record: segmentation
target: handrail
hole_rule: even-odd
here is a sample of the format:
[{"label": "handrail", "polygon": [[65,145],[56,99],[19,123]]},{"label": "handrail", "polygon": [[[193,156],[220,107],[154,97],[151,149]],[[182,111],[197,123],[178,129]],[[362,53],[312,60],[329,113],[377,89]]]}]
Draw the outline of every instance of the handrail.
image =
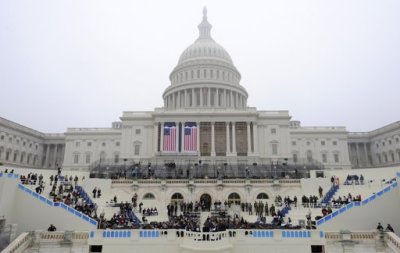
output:
[{"label": "handrail", "polygon": [[32,238],[30,234],[28,233],[22,233],[4,249],[1,253],[21,253],[25,251],[29,246],[32,240]]},{"label": "handrail", "polygon": [[325,216],[318,220],[316,222],[317,227],[327,222],[332,220],[336,217],[347,211],[352,208],[366,205],[394,189],[394,188],[398,187],[398,183],[397,181],[393,181],[392,183],[376,193],[373,194],[367,198],[359,202],[351,202],[330,214]]},{"label": "handrail", "polygon": [[386,232],[386,237],[385,235],[386,243],[387,241],[389,247],[392,246],[397,250],[395,251],[400,251],[400,238],[395,234],[391,232]]}]

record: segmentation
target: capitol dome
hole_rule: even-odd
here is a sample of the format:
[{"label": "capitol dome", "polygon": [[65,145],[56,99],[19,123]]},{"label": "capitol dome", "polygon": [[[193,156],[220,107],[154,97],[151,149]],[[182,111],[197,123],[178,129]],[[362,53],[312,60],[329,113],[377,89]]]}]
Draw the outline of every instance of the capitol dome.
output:
[{"label": "capitol dome", "polygon": [[216,60],[220,60],[229,64],[233,65],[232,59],[226,50],[220,45],[213,40],[211,36],[210,31],[212,27],[209,23],[207,19],[206,15],[203,16],[203,21],[198,27],[200,31],[199,38],[182,53],[179,59],[178,65],[183,64],[188,61],[208,58],[212,58]]},{"label": "capitol dome", "polygon": [[212,27],[207,18],[207,8],[203,9],[203,20],[198,26],[199,32],[199,36],[196,41],[184,50],[180,57],[177,65],[171,73],[170,76],[171,85],[165,91],[163,95],[164,101],[164,107],[169,110],[197,108],[219,108],[242,109],[247,108],[247,99],[248,95],[246,91],[240,84],[241,75],[236,68],[228,52],[220,45],[213,40],[210,33]]}]

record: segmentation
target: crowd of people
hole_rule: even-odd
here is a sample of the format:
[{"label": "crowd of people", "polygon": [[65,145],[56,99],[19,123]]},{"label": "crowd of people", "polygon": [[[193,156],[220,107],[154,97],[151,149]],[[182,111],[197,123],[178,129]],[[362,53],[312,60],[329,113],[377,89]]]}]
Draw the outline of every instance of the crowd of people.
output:
[{"label": "crowd of people", "polygon": [[359,194],[355,196],[354,196],[350,193],[349,192],[347,196],[338,196],[337,198],[333,198],[332,201],[331,200],[333,206],[338,208],[339,207],[343,205],[346,205],[350,203],[351,202],[358,202],[362,201],[361,195]]},{"label": "crowd of people", "polygon": [[[88,201],[77,188],[79,178],[76,176],[61,175],[61,169],[59,169],[58,174],[49,176],[51,190],[48,195],[56,202],[62,202],[98,221],[98,228],[103,229],[111,228],[116,229],[138,228],[149,229],[182,229],[192,231],[199,231],[210,232],[223,231],[227,229],[261,229],[284,228],[293,228],[290,218],[284,219],[284,214],[281,213],[280,207],[297,207],[297,196],[291,197],[284,197],[277,195],[272,204],[265,201],[258,200],[253,203],[225,201],[215,201],[213,204],[202,201],[188,202],[181,201],[169,203],[166,208],[168,217],[168,221],[155,222],[157,221],[148,222],[146,216],[158,215],[157,207],[149,207],[143,208],[143,203],[138,201],[138,197],[136,193],[132,197],[132,203],[125,202],[117,202],[117,196],[115,195],[112,202],[119,207],[119,211],[110,218],[106,220],[104,210],[98,217],[97,210],[97,205],[91,201]],[[361,195],[353,196],[350,192],[347,196],[340,196],[331,200],[331,205],[321,208],[322,216],[328,215],[332,213],[332,208],[336,208],[349,203],[362,200]],[[29,173],[26,175],[20,175],[21,184],[34,185],[37,193],[42,194],[46,186],[43,175],[35,173]],[[323,190],[321,186],[318,189],[319,197],[315,195],[306,196],[304,194],[301,199],[301,203],[303,207],[321,207],[318,201],[323,195]],[[226,212],[232,205],[237,205],[241,211],[253,216],[253,212],[257,217],[257,222],[248,222],[237,214],[230,216]],[[345,181],[349,184],[364,184],[364,179],[363,175],[349,175]],[[200,224],[199,212],[206,210],[204,209],[218,211],[218,216],[214,214],[207,218],[204,224]],[[95,187],[92,192],[93,200],[102,196],[100,188]],[[389,223],[385,230],[379,222],[378,229],[383,231],[394,231]],[[135,211],[142,215],[142,222],[135,220]],[[331,180],[332,184],[338,183],[338,178],[332,176]],[[54,225],[49,227],[49,231],[55,231]],[[271,216],[270,222],[267,222],[267,216]]]},{"label": "crowd of people", "polygon": [[142,211],[142,215],[145,216],[154,216],[158,215],[158,211],[156,207],[152,208],[144,208]]},{"label": "crowd of people", "polygon": [[344,185],[353,185],[353,184],[357,185],[361,184],[362,186],[364,183],[364,176],[361,174],[360,176],[356,175],[349,175],[346,177],[346,181],[345,181]]}]

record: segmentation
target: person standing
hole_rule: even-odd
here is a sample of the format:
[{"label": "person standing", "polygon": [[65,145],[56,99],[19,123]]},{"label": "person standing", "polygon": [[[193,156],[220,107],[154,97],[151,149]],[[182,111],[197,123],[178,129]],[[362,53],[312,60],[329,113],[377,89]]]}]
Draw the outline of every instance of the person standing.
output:
[{"label": "person standing", "polygon": [[389,232],[393,232],[394,234],[394,230],[390,224],[387,224],[386,230],[384,231]]},{"label": "person standing", "polygon": [[323,189],[320,185],[318,189],[319,195],[319,197],[322,198],[323,196]]},{"label": "person standing", "polygon": [[97,188],[95,187],[92,192],[93,194],[93,198],[96,198]]},{"label": "person standing", "polygon": [[48,229],[49,232],[53,232],[56,231],[56,228],[52,223]]}]

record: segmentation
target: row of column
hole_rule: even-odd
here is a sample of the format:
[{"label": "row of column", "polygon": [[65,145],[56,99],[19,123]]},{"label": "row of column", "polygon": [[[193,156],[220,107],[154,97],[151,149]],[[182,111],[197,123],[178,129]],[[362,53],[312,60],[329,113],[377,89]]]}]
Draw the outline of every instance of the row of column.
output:
[{"label": "row of column", "polygon": [[[364,166],[368,166],[373,164],[370,164],[368,153],[366,143],[354,143],[353,145],[355,146],[355,154],[356,158],[358,161],[358,165],[359,167]],[[359,146],[361,144],[361,151]]]},{"label": "row of column", "polygon": [[[166,97],[166,107],[171,109],[192,107],[201,106],[199,107],[207,106],[212,107],[210,106],[223,107],[242,108],[246,108],[246,97],[237,92],[234,92],[230,90],[215,88],[193,88],[191,89],[186,89],[182,92],[183,91],[178,91],[171,94]],[[208,95],[205,101],[204,99],[204,91]],[[212,97],[212,91],[216,91],[214,92]],[[199,100],[197,95],[199,92]],[[212,98],[214,102],[211,104]],[[191,97],[191,104],[190,101],[190,95]]]},{"label": "row of column", "polygon": [[46,150],[46,154],[44,158],[44,162],[43,167],[47,167],[51,168],[54,167],[58,167],[56,166],[62,163],[62,161],[58,159],[62,159],[63,158],[59,157],[59,154],[62,154],[64,151],[63,145],[55,144],[48,144],[44,145],[44,150]]},{"label": "row of column", "polygon": [[[236,122],[225,122],[226,130],[226,156],[236,156]],[[253,140],[251,137],[251,122],[246,122],[247,126],[247,154],[258,153],[257,144],[258,137],[257,124],[253,122]],[[211,156],[216,156],[215,145],[215,122],[210,122],[211,126]],[[197,152],[200,152],[200,122],[196,122],[197,130],[196,132],[197,136],[196,135]],[[181,124],[181,131],[182,151],[185,150],[183,138],[184,134],[184,122],[175,122],[176,127],[179,132],[178,126]],[[159,131],[160,149],[161,153],[163,151],[164,141],[163,135],[164,123],[161,123],[161,131]],[[158,147],[156,126],[158,126],[158,123],[155,125],[154,138],[156,142],[154,143],[155,151],[157,152]],[[176,134],[176,152],[179,153],[179,134]],[[230,128],[230,123],[232,123],[232,128]],[[231,147],[231,138],[232,140],[232,150]]]}]

